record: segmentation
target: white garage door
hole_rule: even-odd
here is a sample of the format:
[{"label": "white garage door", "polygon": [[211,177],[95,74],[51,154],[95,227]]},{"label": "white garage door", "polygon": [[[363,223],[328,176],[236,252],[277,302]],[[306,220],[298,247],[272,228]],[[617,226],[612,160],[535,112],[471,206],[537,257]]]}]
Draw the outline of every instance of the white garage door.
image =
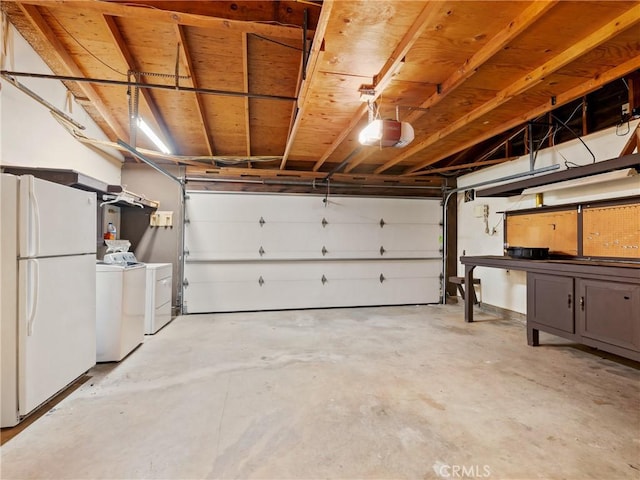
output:
[{"label": "white garage door", "polygon": [[189,191],[186,201],[184,292],[184,313],[222,312],[326,307],[434,303],[440,300],[441,248],[441,209],[439,199],[385,199],[342,197],[330,197],[326,203],[324,196],[236,194]]}]

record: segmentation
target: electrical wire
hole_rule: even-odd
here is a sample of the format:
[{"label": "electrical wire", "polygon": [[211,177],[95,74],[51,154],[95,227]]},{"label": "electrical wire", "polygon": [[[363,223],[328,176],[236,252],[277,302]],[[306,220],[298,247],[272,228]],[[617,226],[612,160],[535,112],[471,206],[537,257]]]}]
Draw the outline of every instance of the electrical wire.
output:
[{"label": "electrical wire", "polygon": [[58,19],[54,15],[53,17],[58,24],[67,34],[72,39],[84,50],[92,57],[106,67],[118,74],[126,77],[126,73],[121,72],[108,64],[104,61],[94,54],[77,39],[74,35],[70,33]]},{"label": "electrical wire", "polygon": [[[579,104],[566,122],[561,121],[555,114],[551,113],[552,118],[558,121],[562,126],[566,128],[580,141],[590,154],[592,158],[592,162],[590,163],[595,163],[596,161],[595,155],[582,139],[581,136],[577,135],[567,124],[575,114],[579,108],[583,105]],[[583,166],[567,160],[557,149],[556,150],[565,161],[565,166],[567,169],[572,168]],[[554,147],[555,145],[555,133],[554,135]]]},{"label": "electrical wire", "polygon": [[259,34],[253,33],[249,34],[258,38],[275,44],[299,51],[304,51],[304,49],[287,44],[283,42],[278,41]]}]

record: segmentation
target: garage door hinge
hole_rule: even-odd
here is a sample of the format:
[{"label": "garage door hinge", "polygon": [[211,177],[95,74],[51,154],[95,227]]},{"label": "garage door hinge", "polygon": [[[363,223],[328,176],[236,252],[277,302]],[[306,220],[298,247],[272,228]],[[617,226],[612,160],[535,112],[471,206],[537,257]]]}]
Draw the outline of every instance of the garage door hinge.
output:
[{"label": "garage door hinge", "polygon": [[264,282],[265,283],[263,278],[261,275],[258,280],[259,285],[262,286],[263,286]]},{"label": "garage door hinge", "polygon": [[328,252],[328,251],[325,246],[323,246],[321,251],[323,256],[325,256]]},{"label": "garage door hinge", "polygon": [[184,256],[186,256],[184,257],[189,256],[190,252],[189,250],[185,249],[184,252]]},{"label": "garage door hinge", "polygon": [[326,227],[327,223],[328,225],[328,220],[327,222],[326,218],[323,218],[321,223],[322,223],[323,228]]},{"label": "garage door hinge", "polygon": [[265,251],[262,246],[261,246],[258,252],[261,257],[265,254]]},{"label": "garage door hinge", "polygon": [[386,279],[382,273],[381,272],[379,279],[380,283],[383,283]]},{"label": "garage door hinge", "polygon": [[325,275],[323,275],[321,279],[323,286],[328,281]]},{"label": "garage door hinge", "polygon": [[380,255],[383,256],[386,251],[383,246],[381,246],[379,252],[380,250]]},{"label": "garage door hinge", "polygon": [[380,227],[383,228],[385,224],[385,223],[384,219],[381,219],[380,222]]},{"label": "garage door hinge", "polygon": [[186,225],[190,224],[190,220],[189,218],[185,218],[184,220],[184,224]]},{"label": "garage door hinge", "polygon": [[186,287],[190,286],[189,285],[188,279],[186,278],[184,278],[183,282],[183,286]]},{"label": "garage door hinge", "polygon": [[259,223],[261,227],[266,223],[263,217],[261,216],[259,220]]}]

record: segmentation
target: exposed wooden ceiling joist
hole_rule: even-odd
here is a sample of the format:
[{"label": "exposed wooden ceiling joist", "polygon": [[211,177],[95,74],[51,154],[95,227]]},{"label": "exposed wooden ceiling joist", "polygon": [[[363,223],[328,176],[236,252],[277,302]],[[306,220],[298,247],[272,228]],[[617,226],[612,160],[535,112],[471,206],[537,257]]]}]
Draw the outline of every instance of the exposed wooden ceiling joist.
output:
[{"label": "exposed wooden ceiling joist", "polygon": [[[186,74],[189,78],[185,81],[191,88],[198,89],[198,82],[194,75],[193,62],[185,33],[185,26],[177,24],[174,26],[180,51],[187,69]],[[214,141],[212,137],[208,119],[206,115],[201,95],[197,93],[193,93],[193,95],[200,122],[202,133],[205,143],[208,155],[215,155]]]}]

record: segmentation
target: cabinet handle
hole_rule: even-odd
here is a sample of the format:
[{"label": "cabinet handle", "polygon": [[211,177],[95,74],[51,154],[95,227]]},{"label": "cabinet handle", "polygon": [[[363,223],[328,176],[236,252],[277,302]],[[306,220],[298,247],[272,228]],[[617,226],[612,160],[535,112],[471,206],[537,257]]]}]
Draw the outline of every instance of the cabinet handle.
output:
[{"label": "cabinet handle", "polygon": [[570,309],[572,305],[572,295],[570,294],[568,294],[568,308]]},{"label": "cabinet handle", "polygon": [[585,301],[584,302],[584,298],[582,295],[580,298],[580,306],[582,311],[584,311]]}]

